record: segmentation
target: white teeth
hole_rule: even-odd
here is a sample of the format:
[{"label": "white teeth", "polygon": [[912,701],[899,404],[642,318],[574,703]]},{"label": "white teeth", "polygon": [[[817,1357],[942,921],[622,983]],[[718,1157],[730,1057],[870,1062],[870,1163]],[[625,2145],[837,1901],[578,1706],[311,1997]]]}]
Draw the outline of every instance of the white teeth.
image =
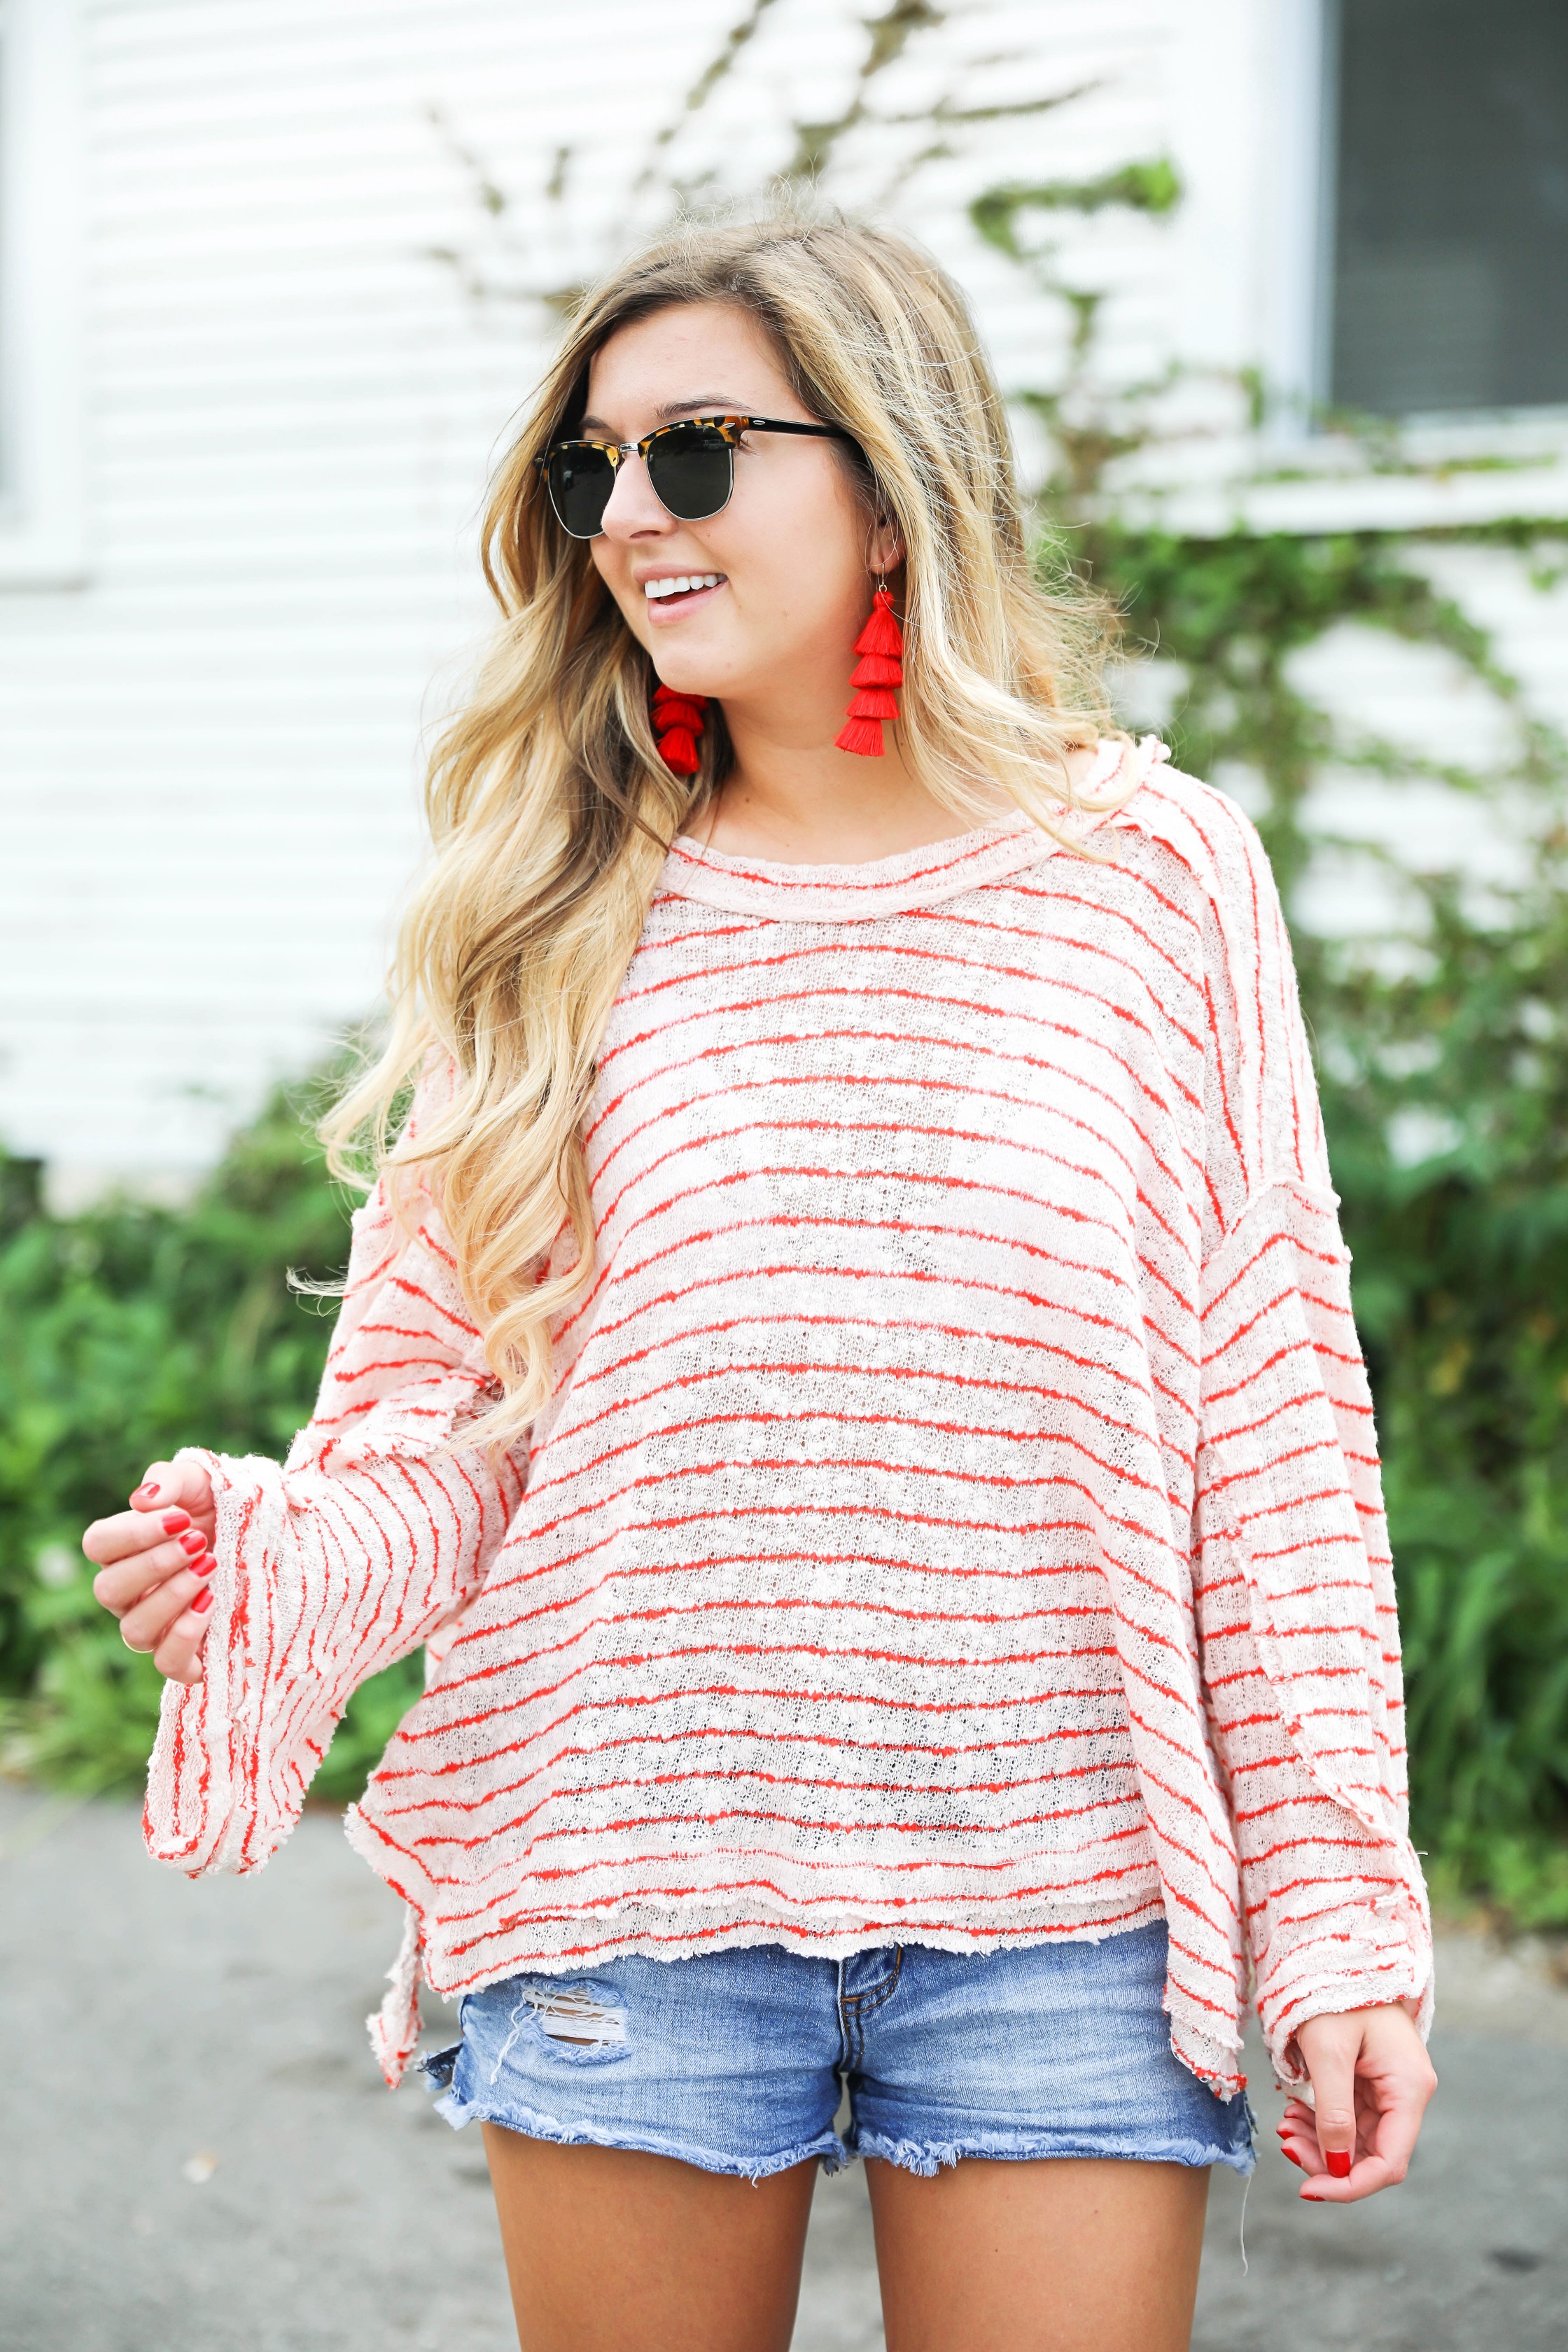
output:
[{"label": "white teeth", "polygon": [[649,599],[659,599],[720,584],[725,575],[714,573],[700,575],[683,575],[676,577],[649,580],[644,583],[645,595]]}]

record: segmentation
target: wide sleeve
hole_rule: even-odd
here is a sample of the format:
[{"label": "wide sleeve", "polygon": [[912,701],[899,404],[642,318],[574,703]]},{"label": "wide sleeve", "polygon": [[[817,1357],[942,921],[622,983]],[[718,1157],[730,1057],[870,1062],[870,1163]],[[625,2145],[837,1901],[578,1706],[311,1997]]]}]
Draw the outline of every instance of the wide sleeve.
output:
[{"label": "wide sleeve", "polygon": [[289,1835],[338,1719],[357,1685],[413,1650],[472,1594],[504,1538],[521,1486],[509,1456],[463,1443],[464,1431],[499,1393],[462,1297],[450,1242],[428,1197],[400,1224],[383,1188],[356,1213],[347,1283],[315,1411],[283,1463],[190,1450],[210,1471],[216,1499],[213,1616],[198,1685],[166,1685],[143,1821],[149,1851],[191,1874],[258,1868]]},{"label": "wide sleeve", "polygon": [[1429,1916],[1420,1867],[1409,1840],[1398,1621],[1369,1388],[1352,1313],[1349,1276],[1286,929],[1267,861],[1251,825],[1218,798],[1209,832],[1215,879],[1205,961],[1209,994],[1202,1396],[1194,1548],[1194,1609],[1209,1722],[1232,1805],[1259,2020],[1280,2076],[1303,2079],[1292,2033],[1312,2016],[1405,1999],[1428,2025],[1433,1981]]}]

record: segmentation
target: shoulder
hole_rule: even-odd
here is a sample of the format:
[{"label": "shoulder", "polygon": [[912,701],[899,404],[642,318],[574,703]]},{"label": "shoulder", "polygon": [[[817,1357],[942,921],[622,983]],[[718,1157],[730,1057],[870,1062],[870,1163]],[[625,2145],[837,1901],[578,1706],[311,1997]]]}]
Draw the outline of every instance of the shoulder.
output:
[{"label": "shoulder", "polygon": [[1115,855],[1110,835],[1127,844],[1144,843],[1183,869],[1199,896],[1214,907],[1223,930],[1231,937],[1275,930],[1279,922],[1279,902],[1268,859],[1256,827],[1238,804],[1223,793],[1171,765],[1164,746],[1147,737],[1128,757],[1140,759],[1139,779],[1098,825],[1099,845]]},{"label": "shoulder", "polygon": [[1123,760],[1123,775],[1134,757],[1139,762],[1134,786],[1106,815],[1107,827],[1160,842],[1200,875],[1220,880],[1230,875],[1268,866],[1258,830],[1237,803],[1219,790],[1171,765],[1165,747],[1147,738]]}]

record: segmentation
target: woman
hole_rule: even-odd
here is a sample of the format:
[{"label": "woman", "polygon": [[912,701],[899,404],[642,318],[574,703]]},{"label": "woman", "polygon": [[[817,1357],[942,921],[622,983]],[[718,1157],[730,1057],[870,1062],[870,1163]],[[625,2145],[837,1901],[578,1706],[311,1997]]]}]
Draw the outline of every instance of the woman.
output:
[{"label": "woman", "polygon": [[416,1977],[461,1999],[462,2042],[435,2063],[451,2121],[482,2120],[525,2346],[787,2345],[816,2162],[837,2163],[840,2081],[869,2174],[889,2347],[1163,2348],[1189,2341],[1208,2167],[1252,2163],[1238,2050],[1249,1964],[1307,2199],[1349,2201],[1402,2179],[1433,2081],[1421,2043],[1432,1970],[1423,1886],[1405,1828],[1396,1632],[1368,1402],[1283,923],[1258,838],[1231,803],[1102,728],[1093,688],[1094,613],[1031,582],[1003,412],[960,295],[923,253],[889,230],[794,220],[684,233],[626,266],[586,301],[495,489],[485,539],[502,631],[433,769],[434,863],[403,929],[390,1044],[331,1129],[382,1139],[316,1416],[283,1465],[184,1451],[87,1535],[100,1598],[170,1679],[147,1815],[152,1851],[188,1871],[258,1866],[285,1836],[351,1689],[425,1640],[434,1676],[349,1820],[352,1840],[409,1903],[410,1935],[374,2033],[395,2081],[416,2036]]}]

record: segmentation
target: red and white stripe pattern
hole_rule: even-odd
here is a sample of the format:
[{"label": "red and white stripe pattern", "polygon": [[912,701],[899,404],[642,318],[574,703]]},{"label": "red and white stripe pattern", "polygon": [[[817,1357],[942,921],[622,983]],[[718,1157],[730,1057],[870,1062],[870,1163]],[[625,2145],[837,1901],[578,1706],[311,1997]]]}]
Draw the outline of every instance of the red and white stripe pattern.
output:
[{"label": "red and white stripe pattern", "polygon": [[[252,1867],[284,1837],[354,1683],[435,1632],[439,1667],[349,1820],[352,1839],[414,1906],[424,1972],[447,1994],[530,1968],[579,1970],[627,1949],[669,1958],[759,1941],[826,1955],[900,1939],[975,1951],[1168,1919],[1173,2045],[1217,2092],[1234,2089],[1248,1956],[1276,2063],[1307,2015],[1430,1992],[1430,1943],[1419,1869],[1405,1833],[1397,1637],[1370,1410],[1285,929],[1257,835],[1230,803],[1166,769],[1146,743],[1140,786],[1075,857],[1022,820],[864,867],[786,868],[676,847],[609,1024],[585,1129],[599,1252],[593,1289],[556,1334],[554,1392],[517,1465],[461,1444],[462,1424],[493,1391],[435,1208],[407,1244],[378,1200],[361,1213],[343,1314],[315,1417],[285,1465],[220,1460],[217,1601],[204,1685],[168,1691],[147,1813],[153,1850],[190,1870]],[[382,2028],[389,2074],[412,2041],[405,2000]]]}]

